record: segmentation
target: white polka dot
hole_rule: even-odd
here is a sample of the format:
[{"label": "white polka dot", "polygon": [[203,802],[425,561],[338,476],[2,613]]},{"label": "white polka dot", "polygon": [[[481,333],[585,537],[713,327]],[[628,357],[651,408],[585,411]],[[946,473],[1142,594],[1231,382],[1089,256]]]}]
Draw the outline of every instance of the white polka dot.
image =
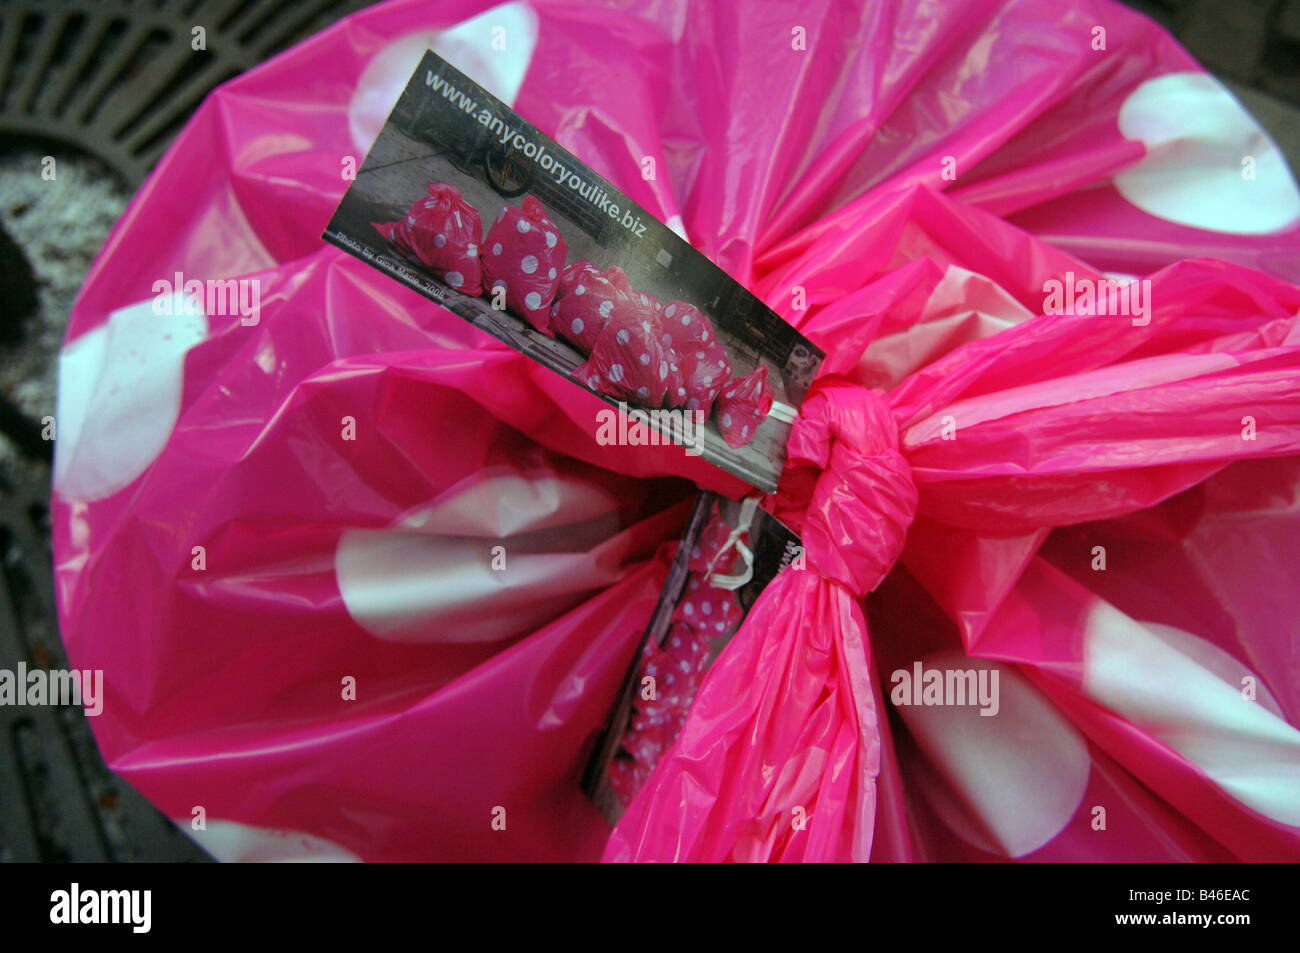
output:
[{"label": "white polka dot", "polygon": [[643,353],[640,357],[640,363],[644,366],[648,366],[650,361],[650,357],[647,353]]},{"label": "white polka dot", "polygon": [[749,432],[749,425],[747,424],[742,427],[741,432],[741,437],[747,437]]},{"label": "white polka dot", "polygon": [[409,215],[406,219],[406,224],[409,226],[414,226],[416,223],[416,217],[413,215]]},{"label": "white polka dot", "polygon": [[667,376],[668,372],[668,366],[666,361],[661,361],[660,368],[660,373],[659,375],[661,380],[665,380]]},{"label": "white polka dot", "polygon": [[712,614],[712,607],[711,603],[706,601],[701,606],[702,612],[706,615]]},{"label": "white polka dot", "polygon": [[186,352],[207,337],[208,321],[200,310],[187,305],[197,300],[178,295],[172,297],[172,315],[155,315],[153,298],[112,312],[108,321],[67,343],[60,354],[55,418],[59,425],[54,450],[54,487],[66,500],[92,501],[108,497],[129,485],[147,469],[163,451],[179,418]]},{"label": "white polka dot", "polygon": [[651,326],[648,321],[642,321],[642,328],[646,334],[652,334],[652,330]]},{"label": "white polka dot", "polygon": [[669,334],[665,333],[662,338],[661,341],[664,348],[667,349],[671,348],[672,344],[671,336]]},{"label": "white polka dot", "polygon": [[674,676],[670,673],[665,676],[665,680],[667,684],[672,684],[674,680]]},{"label": "white polka dot", "polygon": [[648,387],[640,386],[637,391],[638,397],[644,399],[648,397],[649,392]]},{"label": "white polka dot", "polygon": [[623,379],[624,373],[622,366],[617,363],[611,365],[609,374],[610,379],[615,382],[619,382]]},{"label": "white polka dot", "polygon": [[689,616],[694,614],[694,608],[692,604],[688,602],[684,606],[683,610],[684,614]]},{"label": "white polka dot", "polygon": [[613,306],[612,302],[608,301],[608,300],[601,303],[598,309],[600,316],[607,318],[610,316]]},{"label": "white polka dot", "polygon": [[576,318],[572,321],[571,328],[572,333],[577,334],[581,334],[585,326],[581,318]]},{"label": "white polka dot", "polygon": [[703,360],[706,356],[704,351],[701,350],[696,352],[696,356],[697,360]]},{"label": "white polka dot", "polygon": [[[979,705],[906,705],[895,708],[918,743],[916,756],[928,762],[915,767],[943,780],[925,799],[955,834],[985,851],[1020,858],[1050,843],[1075,817],[1089,783],[1091,760],[1086,740],[1064,715],[1013,665],[1003,666],[956,652],[946,652],[921,659],[925,671],[991,670],[999,673],[995,691],[988,692],[998,703],[997,715],[983,716]],[[994,684],[988,675],[985,682],[990,690]]]},{"label": "white polka dot", "polygon": [[574,290],[574,295],[581,295],[585,293],[585,286],[579,283]]},{"label": "white polka dot", "polygon": [[436,233],[434,237],[434,242],[435,246],[440,248],[446,245],[446,238],[444,234],[440,233]]},{"label": "white polka dot", "polygon": [[526,308],[530,310],[536,310],[540,308],[542,303],[541,295],[537,292],[530,292],[525,296],[524,303]]},{"label": "white polka dot", "polygon": [[640,296],[643,304],[648,306],[649,300],[646,295],[642,294]]},{"label": "white polka dot", "polygon": [[500,256],[502,252],[502,244],[498,242],[493,244],[492,250],[493,256]]},{"label": "white polka dot", "polygon": [[707,342],[709,338],[709,333],[707,329],[702,331],[701,337],[702,341]]},{"label": "white polka dot", "polygon": [[676,647],[680,647],[680,637],[674,637],[671,641],[672,646]]},{"label": "white polka dot", "polygon": [[287,829],[259,827],[208,816],[202,829],[194,830],[189,817],[172,820],[178,827],[214,858],[222,863],[311,862],[337,862],[360,863],[361,857],[335,842],[308,833]]},{"label": "white polka dot", "polygon": [[716,625],[716,630],[720,632],[725,630],[725,623],[719,621]]},{"label": "white polka dot", "polygon": [[681,671],[685,673],[689,673],[690,669],[689,661],[683,659],[680,664]]},{"label": "white polka dot", "polygon": [[616,335],[617,342],[621,345],[626,345],[630,340],[630,333],[625,329],[619,329]]},{"label": "white polka dot", "polygon": [[556,277],[557,273],[555,267],[550,267],[548,273],[548,279],[553,281]]},{"label": "white polka dot", "polygon": [[462,274],[456,271],[448,271],[445,276],[445,280],[448,285],[453,288],[460,288],[464,283],[464,278]]},{"label": "white polka dot", "polygon": [[548,248],[554,248],[557,243],[557,237],[554,232],[547,230],[545,233]]},{"label": "white polka dot", "polygon": [[521,233],[527,233],[531,227],[528,221],[521,217],[517,223],[517,230]]},{"label": "white polka dot", "polygon": [[589,387],[593,388],[597,388],[599,384],[599,380],[598,376],[593,375],[588,378],[588,383]]},{"label": "white polka dot", "polygon": [[476,257],[478,253],[477,245],[473,243],[468,243],[466,250],[467,257]]},{"label": "white polka dot", "polygon": [[685,326],[689,325],[691,320],[689,313],[684,312],[681,321],[681,325]]},{"label": "white polka dot", "polygon": [[[1163,75],[1140,84],[1125,100],[1118,115],[1119,130],[1126,139],[1140,141],[1147,150],[1143,159],[1113,176],[1116,189],[1129,202],[1153,216],[1187,226],[1229,234],[1249,235],[1275,233],[1300,219],[1300,192],[1282,154],[1267,134],[1218,81],[1204,72],[1184,72]],[[1248,155],[1254,158],[1254,179],[1244,179],[1242,159]]]},{"label": "white polka dot", "polygon": [[722,414],[721,422],[724,427],[730,427],[732,423],[732,416],[728,413]]},{"label": "white polka dot", "polygon": [[[379,46],[365,56],[366,66],[355,83],[348,109],[348,120],[352,141],[361,156],[368,152],[425,51],[430,48],[452,64],[474,64],[473,68],[466,67],[480,84],[508,106],[514,105],[533,57],[539,31],[539,14],[529,3],[507,2],[465,19],[447,29],[430,30],[426,21],[413,18],[395,29],[402,31],[395,40]],[[482,38],[494,26],[500,26],[510,38],[510,56],[484,56]]]},{"label": "white polka dot", "polygon": [[678,397],[685,397],[686,392],[684,387],[678,387]]},{"label": "white polka dot", "polygon": [[664,315],[667,317],[671,317],[675,314],[676,310],[676,304],[671,304],[664,310]]},{"label": "white polka dot", "polygon": [[[1098,603],[1086,621],[1083,639],[1083,693],[1179,753],[1229,796],[1272,820],[1294,827],[1300,826],[1300,733],[1288,721],[1262,679],[1247,666],[1205,639],[1174,627],[1135,620],[1107,603]],[[1247,677],[1258,693],[1253,701],[1242,699]]]},{"label": "white polka dot", "polygon": [[526,255],[521,259],[520,266],[521,271],[525,274],[531,274],[535,272],[539,263],[537,257],[533,255]]}]

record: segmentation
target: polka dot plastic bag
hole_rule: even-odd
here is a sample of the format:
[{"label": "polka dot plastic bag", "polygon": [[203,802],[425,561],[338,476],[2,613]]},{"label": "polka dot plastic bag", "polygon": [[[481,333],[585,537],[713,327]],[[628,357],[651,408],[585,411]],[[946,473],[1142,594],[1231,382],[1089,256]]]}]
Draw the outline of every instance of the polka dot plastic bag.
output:
[{"label": "polka dot plastic bag", "polygon": [[536,329],[553,338],[550,310],[559,282],[560,273],[565,267],[566,243],[547,215],[540,201],[528,194],[523,200],[522,208],[506,204],[500,211],[485,240],[483,259],[484,283],[490,295],[504,288],[504,300],[508,310],[525,319]]},{"label": "polka dot plastic bag", "polygon": [[417,259],[448,285],[464,293],[477,296],[483,292],[482,270],[479,254],[482,232],[479,215],[476,209],[462,198],[459,189],[447,183],[433,183],[428,186],[428,197],[414,202],[406,216],[397,222],[373,225],[377,230],[404,252]]},{"label": "polka dot plastic bag", "polygon": [[551,309],[552,326],[558,335],[571,343],[584,355],[590,354],[600,333],[609,322],[615,309],[628,307],[631,288],[626,275],[619,266],[612,266],[608,272],[602,272],[585,260],[569,265],[562,274],[555,301]]},{"label": "polka dot plastic bag", "polygon": [[[922,3],[764,3],[762,17],[733,2],[592,4],[396,1],[368,8],[212,93],[117,223],[72,309],[61,357],[51,515],[58,621],[73,665],[104,671],[105,705],[89,722],[109,766],[218,857],[389,860],[1300,860],[1300,763],[1300,687],[1293,675],[1300,558],[1300,193],[1273,143],[1236,101],[1160,28],[1117,3]],[[739,498],[745,484],[677,448],[602,445],[594,425],[604,401],[319,238],[348,185],[339,161],[365,156],[425,48],[431,45],[694,244],[827,353],[795,423],[779,492],[764,503],[802,537],[804,552],[775,577],[701,681],[676,736],[659,755],[614,831],[581,792],[582,772],[647,627],[696,486]],[[512,205],[478,247],[486,281],[504,281],[508,308],[547,328],[563,262],[539,219]],[[208,295],[201,309],[159,314],[156,284],[177,274],[199,283],[235,281],[249,308]],[[674,333],[680,372],[707,402],[724,386]],[[510,55],[490,49],[495,25],[505,26]]]},{"label": "polka dot plastic bag", "polygon": [[771,408],[773,400],[771,388],[767,380],[767,366],[761,365],[745,377],[728,381],[723,387],[716,402],[716,414],[719,427],[727,444],[734,448],[742,446],[752,439],[758,427],[767,416]]},{"label": "polka dot plastic bag", "polygon": [[574,380],[585,382],[595,391],[648,407],[659,407],[663,402],[668,384],[669,372],[668,357],[660,343],[661,335],[653,308],[642,304],[639,296],[624,297],[617,307],[609,307],[609,320],[596,338],[588,361],[573,371]]}]

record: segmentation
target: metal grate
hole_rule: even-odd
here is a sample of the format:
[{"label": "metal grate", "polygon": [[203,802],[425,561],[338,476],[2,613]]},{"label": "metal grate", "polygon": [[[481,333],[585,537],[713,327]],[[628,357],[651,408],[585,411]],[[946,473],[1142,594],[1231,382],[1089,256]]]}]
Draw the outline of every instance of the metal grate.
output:
[{"label": "metal grate", "polygon": [[[207,857],[165,818],[103,765],[82,709],[71,707],[0,707],[0,861],[203,860]],[[0,667],[11,668],[19,659],[31,668],[68,668],[58,633],[51,576],[48,513],[48,467],[18,467],[0,481]]]},{"label": "metal grate", "polygon": [[366,3],[353,0],[121,0],[111,3],[82,0],[19,0],[0,7],[0,134],[60,143],[93,153],[134,186],[140,183],[209,90]]}]

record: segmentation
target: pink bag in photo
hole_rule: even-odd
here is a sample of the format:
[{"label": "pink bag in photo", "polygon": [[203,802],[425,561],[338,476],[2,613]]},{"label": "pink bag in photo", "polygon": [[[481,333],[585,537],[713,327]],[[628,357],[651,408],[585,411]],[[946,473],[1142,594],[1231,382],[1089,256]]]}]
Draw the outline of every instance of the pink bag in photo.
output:
[{"label": "pink bag in photo", "polygon": [[631,290],[625,274],[618,266],[611,267],[608,272],[602,272],[586,261],[572,263],[563,273],[551,312],[552,325],[558,335],[571,343],[584,355],[590,354],[601,332],[608,323],[617,308],[625,307]]},{"label": "pink bag in photo", "polygon": [[450,287],[471,295],[479,295],[483,292],[482,269],[478,254],[483,232],[477,210],[463,199],[455,186],[445,183],[433,183],[428,186],[428,198],[415,202],[404,219],[397,222],[373,226],[384,236],[425,265]]},{"label": "pink bag in photo", "polygon": [[507,309],[527,319],[534,328],[551,337],[555,336],[548,317],[559,283],[559,274],[564,270],[567,251],[565,241],[548,217],[540,201],[528,194],[523,200],[522,209],[511,205],[504,205],[487,235],[482,256],[485,285],[489,293],[504,287]]}]

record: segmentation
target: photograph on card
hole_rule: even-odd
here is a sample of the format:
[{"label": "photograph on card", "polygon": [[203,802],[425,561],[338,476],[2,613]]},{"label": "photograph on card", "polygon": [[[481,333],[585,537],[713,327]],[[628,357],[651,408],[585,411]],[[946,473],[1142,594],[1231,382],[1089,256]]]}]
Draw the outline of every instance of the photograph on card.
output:
[{"label": "photograph on card", "polygon": [[681,537],[666,581],[606,727],[584,774],[584,790],[611,823],[616,823],[679,734],[707,670],[734,635],[763,590],[788,565],[799,571],[805,564],[799,537],[759,507],[755,495],[736,502],[706,491],[700,494]]},{"label": "photograph on card", "polygon": [[599,397],[611,408],[591,421],[597,439],[677,444],[768,492],[775,492],[792,423],[825,354],[680,236],[431,50],[424,55],[322,236]]}]

